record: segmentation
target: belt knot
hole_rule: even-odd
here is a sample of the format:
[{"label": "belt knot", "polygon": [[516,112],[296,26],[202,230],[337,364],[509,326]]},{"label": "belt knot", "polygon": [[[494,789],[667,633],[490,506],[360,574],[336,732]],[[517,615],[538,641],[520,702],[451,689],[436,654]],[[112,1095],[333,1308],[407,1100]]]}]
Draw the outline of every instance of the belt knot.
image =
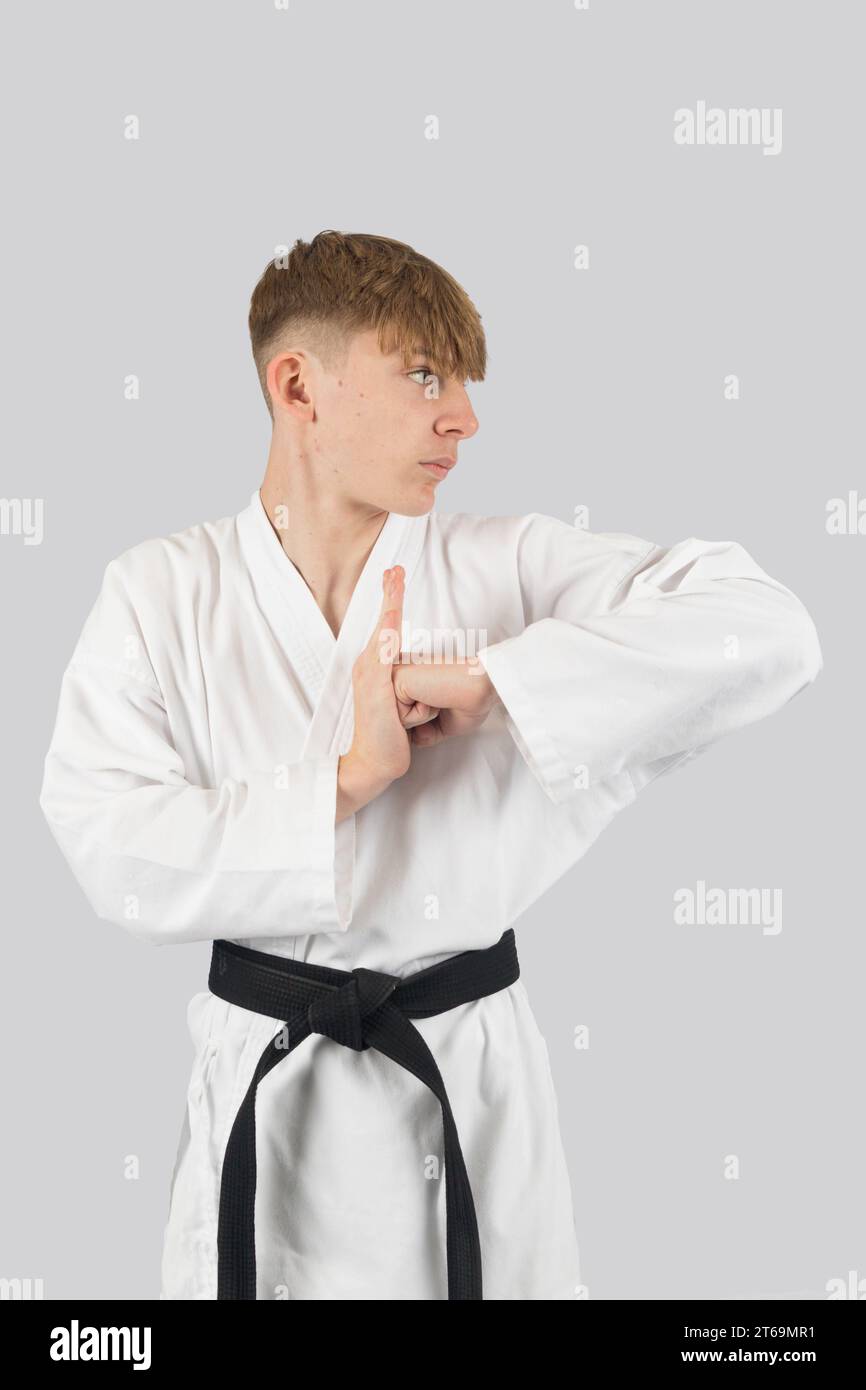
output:
[{"label": "belt knot", "polygon": [[308,1020],[312,1032],[319,1033],[342,1045],[358,1051],[367,1050],[369,1046],[364,1034],[364,1021],[387,1000],[400,982],[400,977],[359,967],[352,970],[344,985],[324,992],[308,1006]]}]

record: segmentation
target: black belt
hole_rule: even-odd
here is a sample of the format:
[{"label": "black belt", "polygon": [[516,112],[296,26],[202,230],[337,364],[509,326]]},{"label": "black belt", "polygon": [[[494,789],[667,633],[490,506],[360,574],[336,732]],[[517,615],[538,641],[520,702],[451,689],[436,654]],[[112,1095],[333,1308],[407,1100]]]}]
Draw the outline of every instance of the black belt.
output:
[{"label": "black belt", "polygon": [[464,952],[404,978],[363,968],[347,971],[290,960],[221,940],[214,941],[208,985],[211,993],[241,1007],[286,1023],[264,1050],[233,1124],[223,1161],[218,1216],[218,1299],[256,1300],[256,1259],[254,1218],[256,1183],[255,1101],[258,1084],[276,1064],[314,1031],[358,1052],[373,1047],[404,1067],[432,1090],[441,1104],[444,1131],[448,1300],[482,1300],[482,1265],[474,1203],[457,1132],[441,1073],[425,1041],[409,1019],[432,1016],[503,989],[518,979],[520,972],[513,929],[509,928],[492,947]]}]

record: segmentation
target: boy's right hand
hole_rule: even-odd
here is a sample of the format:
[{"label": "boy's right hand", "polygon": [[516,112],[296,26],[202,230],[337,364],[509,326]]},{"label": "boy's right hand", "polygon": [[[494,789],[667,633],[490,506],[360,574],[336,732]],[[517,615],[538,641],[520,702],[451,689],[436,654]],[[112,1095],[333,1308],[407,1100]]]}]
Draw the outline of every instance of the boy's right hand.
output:
[{"label": "boy's right hand", "polygon": [[391,782],[405,774],[411,763],[410,737],[402,723],[393,683],[392,667],[400,652],[404,574],[401,565],[384,572],[382,609],[370,640],[353,665],[354,734],[351,748],[339,761],[337,822],[383,792]]}]

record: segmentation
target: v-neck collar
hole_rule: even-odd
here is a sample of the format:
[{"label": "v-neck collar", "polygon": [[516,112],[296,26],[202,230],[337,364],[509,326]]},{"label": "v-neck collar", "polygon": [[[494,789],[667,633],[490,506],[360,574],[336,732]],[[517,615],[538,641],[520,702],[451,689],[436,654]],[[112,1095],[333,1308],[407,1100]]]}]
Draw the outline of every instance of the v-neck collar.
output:
[{"label": "v-neck collar", "polygon": [[248,507],[238,514],[237,524],[244,555],[259,590],[261,601],[309,694],[313,714],[305,754],[333,752],[351,717],[351,668],[370,636],[382,604],[381,572],[399,562],[405,570],[405,595],[426,534],[428,513],[414,518],[390,511],[365,562],[336,638],[305,580],[285,552],[267,514],[258,487],[252,493]]},{"label": "v-neck collar", "polygon": [[338,645],[350,643],[352,632],[364,618],[369,593],[375,587],[381,596],[382,571],[395,562],[384,558],[397,551],[409,518],[390,511],[368,555],[351,596],[337,636],[333,632],[306,581],[284,550],[267,514],[258,487],[252,495],[250,504],[263,535],[266,552],[274,564],[277,581],[288,588],[293,603],[305,617],[305,634],[311,643],[323,669],[326,670]]}]

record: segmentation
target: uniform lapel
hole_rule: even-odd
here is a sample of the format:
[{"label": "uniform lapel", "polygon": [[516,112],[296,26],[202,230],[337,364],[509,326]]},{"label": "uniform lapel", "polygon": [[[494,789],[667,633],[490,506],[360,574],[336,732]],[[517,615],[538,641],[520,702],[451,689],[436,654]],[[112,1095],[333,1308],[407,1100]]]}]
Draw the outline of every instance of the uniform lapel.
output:
[{"label": "uniform lapel", "polygon": [[351,742],[353,718],[351,676],[352,666],[372,633],[381,606],[383,570],[399,563],[404,567],[406,580],[405,620],[410,580],[423,546],[428,516],[411,517],[389,512],[356,585],[336,640],[310,589],[280,545],[256,487],[248,507],[238,515],[238,527],[244,552],[268,617],[283,644],[308,697],[312,714],[302,757],[326,756],[335,751],[345,752]]}]

